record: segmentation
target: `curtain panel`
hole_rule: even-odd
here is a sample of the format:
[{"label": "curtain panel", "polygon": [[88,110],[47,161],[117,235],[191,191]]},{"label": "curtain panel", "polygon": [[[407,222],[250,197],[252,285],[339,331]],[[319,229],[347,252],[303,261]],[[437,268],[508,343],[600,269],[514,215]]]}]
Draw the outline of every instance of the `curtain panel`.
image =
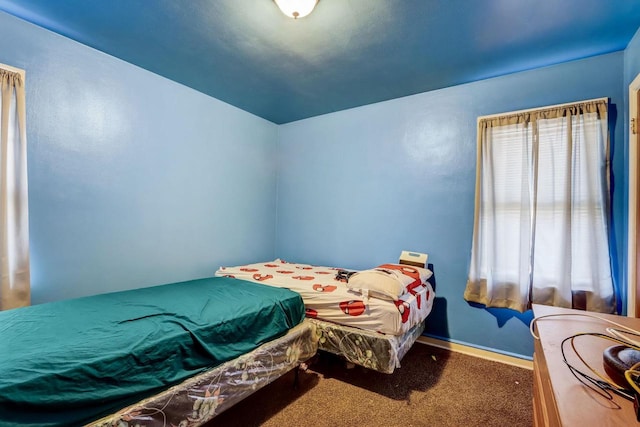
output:
[{"label": "curtain panel", "polygon": [[505,307],[524,312],[534,303],[612,313],[616,308],[609,253],[609,148],[607,111],[608,99],[600,99],[578,103],[483,118],[478,121],[478,142],[474,228],[469,275],[464,296],[467,301],[479,303],[489,307]]},{"label": "curtain panel", "polygon": [[21,74],[0,68],[0,234],[0,310],[4,310],[29,305],[30,301],[30,283],[27,178],[26,117],[24,84]]}]

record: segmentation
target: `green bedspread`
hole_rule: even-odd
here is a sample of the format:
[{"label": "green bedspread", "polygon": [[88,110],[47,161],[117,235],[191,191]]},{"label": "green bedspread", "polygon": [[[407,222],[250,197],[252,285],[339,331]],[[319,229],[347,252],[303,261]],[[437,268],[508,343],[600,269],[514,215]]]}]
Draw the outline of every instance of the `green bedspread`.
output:
[{"label": "green bedspread", "polygon": [[0,426],[11,425],[50,426],[57,425],[79,425],[112,412],[177,383],[206,369],[232,359],[284,334],[304,319],[304,306],[299,295],[291,291],[228,278],[210,278],[62,301],[0,312]]}]

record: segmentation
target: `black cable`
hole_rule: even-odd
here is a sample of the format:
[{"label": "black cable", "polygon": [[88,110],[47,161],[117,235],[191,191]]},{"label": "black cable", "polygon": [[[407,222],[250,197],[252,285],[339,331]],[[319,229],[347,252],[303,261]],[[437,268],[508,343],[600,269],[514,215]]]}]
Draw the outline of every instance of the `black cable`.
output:
[{"label": "black cable", "polygon": [[605,381],[597,379],[581,371],[569,363],[567,359],[564,347],[566,342],[574,339],[580,336],[593,336],[605,339],[619,343],[622,345],[629,345],[625,341],[600,333],[578,333],[564,339],[561,343],[561,352],[564,362],[574,377],[584,385],[609,401],[613,401],[613,396],[610,392],[617,394],[626,399],[632,401],[634,400],[632,390],[615,388]]}]

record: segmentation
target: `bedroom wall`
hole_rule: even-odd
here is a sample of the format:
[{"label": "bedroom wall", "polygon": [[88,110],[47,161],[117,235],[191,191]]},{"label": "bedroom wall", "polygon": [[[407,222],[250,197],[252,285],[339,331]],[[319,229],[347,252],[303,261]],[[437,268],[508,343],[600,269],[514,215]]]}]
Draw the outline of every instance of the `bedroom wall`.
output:
[{"label": "bedroom wall", "polygon": [[640,72],[640,29],[639,29],[627,46],[624,52],[624,85],[625,97],[628,96],[628,86]]},{"label": "bedroom wall", "polygon": [[428,334],[454,341],[525,357],[532,357],[533,343],[527,327],[532,313],[519,314],[510,310],[473,308],[462,297],[468,271],[472,232],[476,152],[476,120],[478,116],[600,97],[611,97],[613,122],[612,143],[614,183],[613,202],[613,254],[616,278],[620,277],[623,237],[624,173],[623,127],[618,116],[624,104],[621,83],[623,72],[623,52],[588,59],[420,94],[317,117],[280,126],[276,248],[276,255],[288,260],[358,269],[396,260],[403,249],[429,253],[436,274],[438,299],[427,329]]},{"label": "bedroom wall", "polygon": [[438,299],[428,334],[516,355],[531,356],[533,346],[526,327],[532,315],[470,307],[462,298],[471,240],[475,160],[475,128],[476,116],[609,95],[614,108],[613,151],[613,252],[616,277],[620,282],[626,227],[624,127],[620,119],[627,82],[640,71],[640,36],[636,35],[626,51],[393,100],[284,125],[280,127],[166,79],[0,12],[0,62],[26,69],[32,281],[34,303],[208,276],[219,266],[280,257],[294,261],[339,265],[349,268],[366,268],[396,259],[401,249],[428,252],[436,270]]},{"label": "bedroom wall", "polygon": [[[620,124],[624,131],[624,137],[625,145],[624,147],[625,157],[628,163],[629,155],[629,107],[629,86],[631,83],[640,72],[640,28],[626,47],[624,54],[624,68],[623,85],[622,89],[624,97],[624,108],[623,112],[624,122]],[[628,235],[628,203],[629,186],[628,165],[625,169],[624,180],[625,203],[624,208],[624,236]],[[623,284],[627,282],[627,255],[625,251],[624,265],[625,265]],[[625,286],[625,295],[627,294],[627,290]],[[625,245],[628,243],[625,237]]]},{"label": "bedroom wall", "polygon": [[211,276],[219,265],[273,258],[275,210],[277,126],[227,104],[75,42],[0,12],[0,63],[26,69],[26,81],[32,299],[34,303]]}]

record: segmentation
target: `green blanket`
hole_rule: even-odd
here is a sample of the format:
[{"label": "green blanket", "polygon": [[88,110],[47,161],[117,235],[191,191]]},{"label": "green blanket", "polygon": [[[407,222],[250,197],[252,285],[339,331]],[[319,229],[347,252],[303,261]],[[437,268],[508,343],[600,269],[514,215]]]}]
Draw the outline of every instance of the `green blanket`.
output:
[{"label": "green blanket", "polygon": [[304,306],[299,295],[291,291],[229,278],[209,278],[186,282],[68,300],[0,312],[0,425],[40,426],[78,425],[98,418],[162,390],[202,371],[248,352],[262,344],[283,335],[304,319]]}]

